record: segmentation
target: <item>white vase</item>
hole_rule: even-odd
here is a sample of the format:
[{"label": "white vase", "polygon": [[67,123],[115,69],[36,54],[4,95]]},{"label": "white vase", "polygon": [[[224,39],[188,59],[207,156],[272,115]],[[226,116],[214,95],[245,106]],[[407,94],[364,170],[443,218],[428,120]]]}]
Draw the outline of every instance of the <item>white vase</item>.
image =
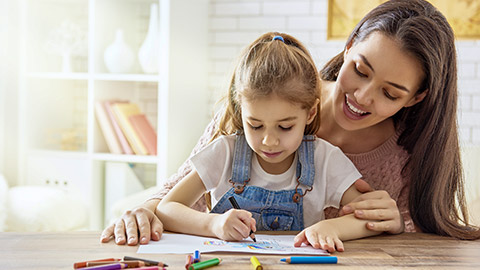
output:
[{"label": "white vase", "polygon": [[157,73],[158,69],[159,47],[158,27],[159,22],[158,17],[158,4],[152,3],[150,9],[150,14],[149,25],[147,35],[139,50],[138,55],[139,61],[143,72],[148,73]]},{"label": "white vase", "polygon": [[104,62],[106,67],[109,72],[114,73],[129,73],[133,67],[134,59],[134,54],[131,48],[125,43],[122,29],[117,29],[115,38],[114,42],[105,49],[104,56]]}]

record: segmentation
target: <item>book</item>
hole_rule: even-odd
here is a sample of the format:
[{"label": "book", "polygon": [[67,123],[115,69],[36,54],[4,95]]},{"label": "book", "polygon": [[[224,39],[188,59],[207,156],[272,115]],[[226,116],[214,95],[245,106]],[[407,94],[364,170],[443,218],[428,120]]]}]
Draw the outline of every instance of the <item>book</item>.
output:
[{"label": "book", "polygon": [[116,103],[128,103],[125,101],[105,101],[103,105],[112,125],[113,129],[120,144],[123,152],[125,154],[133,154],[133,151],[127,140],[120,127],[115,117],[111,106]]},{"label": "book", "polygon": [[147,149],[148,153],[151,155],[157,155],[157,134],[148,120],[145,114],[139,114],[137,115],[133,115],[129,116],[129,120],[134,129]]},{"label": "book", "polygon": [[138,155],[146,155],[149,153],[140,138],[136,132],[133,128],[128,118],[133,115],[141,114],[141,112],[137,105],[133,103],[116,103],[112,105],[112,109],[115,117],[118,122],[121,129],[127,140],[132,148],[134,153]]},{"label": "book", "polygon": [[123,154],[122,149],[119,141],[118,140],[110,120],[101,101],[95,101],[95,113],[97,120],[106,142],[108,148],[111,153],[116,154]]}]

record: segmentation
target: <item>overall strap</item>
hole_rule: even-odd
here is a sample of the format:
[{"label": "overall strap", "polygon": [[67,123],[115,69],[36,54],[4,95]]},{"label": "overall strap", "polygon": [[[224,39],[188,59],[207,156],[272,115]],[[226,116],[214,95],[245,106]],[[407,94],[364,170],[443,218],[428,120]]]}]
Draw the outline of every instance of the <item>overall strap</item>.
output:
[{"label": "overall strap", "polygon": [[310,187],[313,185],[315,174],[314,154],[315,150],[314,147],[315,135],[305,135],[302,142],[297,150],[298,156],[297,168],[296,173],[298,179],[299,176],[299,182],[304,185]]},{"label": "overall strap", "polygon": [[[302,142],[299,147],[297,151],[298,155],[298,159],[296,171],[297,180],[297,184],[295,189],[295,193],[293,197],[293,202],[299,202],[301,197],[305,196],[307,192],[311,191],[313,188],[314,179],[315,175],[314,152],[315,151],[314,147],[315,135],[305,135]],[[299,189],[300,184],[307,186],[307,188],[304,193],[299,193]]]},{"label": "overall strap", "polygon": [[245,186],[248,181],[250,181],[250,174],[252,155],[252,150],[249,146],[244,135],[242,134],[237,134],[236,137],[232,167],[232,177],[230,180],[234,186],[236,194],[242,193]]}]

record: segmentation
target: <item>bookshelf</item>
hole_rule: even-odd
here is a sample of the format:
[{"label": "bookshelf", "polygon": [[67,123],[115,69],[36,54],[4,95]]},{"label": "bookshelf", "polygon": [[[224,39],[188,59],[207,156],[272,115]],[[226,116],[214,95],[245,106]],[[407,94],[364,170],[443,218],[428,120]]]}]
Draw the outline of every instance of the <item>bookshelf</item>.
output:
[{"label": "bookshelf", "polygon": [[[55,183],[70,191],[82,194],[89,211],[89,229],[102,229],[104,225],[105,164],[109,162],[126,163],[140,173],[139,178],[146,188],[163,183],[187,157],[208,122],[207,87],[207,74],[208,0],[20,0],[19,107],[18,173],[20,185],[42,185]],[[157,155],[131,155],[110,153],[95,115],[95,103],[100,100],[128,100],[138,105],[157,133]],[[144,73],[138,59],[138,52],[149,30],[151,6],[158,3],[158,64],[158,72]],[[116,30],[121,28],[125,42],[133,52],[135,60],[128,72],[110,73],[105,65],[104,54],[107,47],[114,42]],[[77,36],[69,36],[73,32]]]}]

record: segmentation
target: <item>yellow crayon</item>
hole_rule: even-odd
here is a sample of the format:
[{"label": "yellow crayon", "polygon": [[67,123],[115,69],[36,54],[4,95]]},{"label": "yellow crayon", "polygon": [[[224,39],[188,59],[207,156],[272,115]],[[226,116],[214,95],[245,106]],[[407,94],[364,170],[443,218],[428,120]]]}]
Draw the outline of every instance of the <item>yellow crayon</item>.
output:
[{"label": "yellow crayon", "polygon": [[253,266],[253,269],[258,270],[263,270],[263,266],[260,263],[258,259],[254,256],[253,255],[250,259],[251,262]]}]

